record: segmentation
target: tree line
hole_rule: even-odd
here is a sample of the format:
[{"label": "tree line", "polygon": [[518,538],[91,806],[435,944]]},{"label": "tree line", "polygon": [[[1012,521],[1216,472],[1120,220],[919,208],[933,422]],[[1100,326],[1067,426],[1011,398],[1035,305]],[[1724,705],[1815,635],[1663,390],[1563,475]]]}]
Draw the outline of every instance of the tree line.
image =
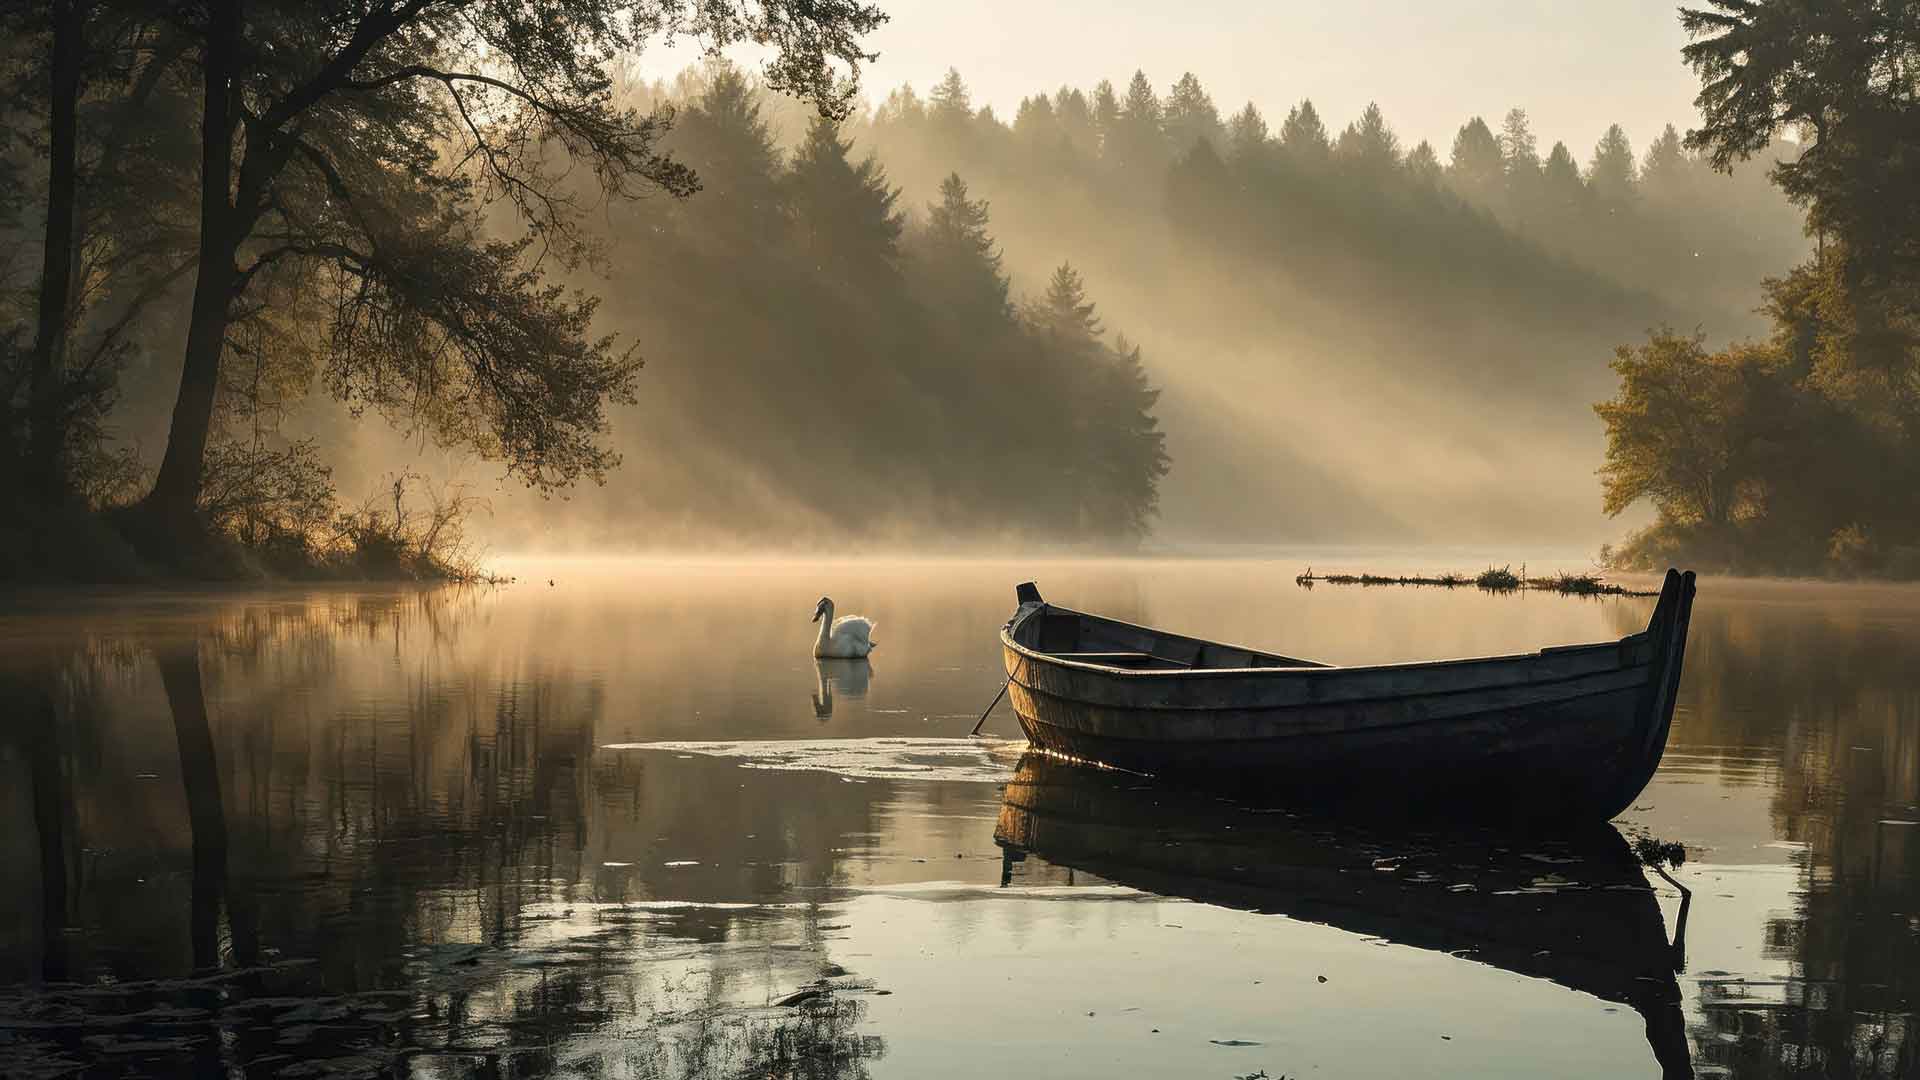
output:
[{"label": "tree line", "polygon": [[[988,206],[957,172],[944,175],[930,199],[910,212],[877,157],[854,146],[844,124],[815,116],[790,151],[779,146],[760,93],[739,70],[722,65],[691,74],[648,107],[674,109],[676,127],[664,144],[701,176],[703,192],[692,200],[632,202],[608,216],[605,237],[625,257],[606,315],[651,344],[648,389],[623,437],[639,466],[623,481],[655,522],[695,521],[736,532],[801,534],[837,531],[854,521],[868,542],[891,529],[935,529],[951,537],[1027,536],[1067,541],[1133,540],[1147,531],[1169,461],[1154,410],[1157,397],[1141,347],[1104,325],[1086,281],[1069,261],[1021,291],[1003,267]],[[685,462],[682,446],[702,443],[701,462]]]},{"label": "tree line", "polygon": [[[1756,165],[1724,176],[1665,130],[1643,152],[1617,127],[1580,152],[1539,137],[1521,109],[1490,123],[1470,116],[1447,146],[1402,139],[1379,106],[1336,122],[1306,98],[1282,109],[1220,106],[1192,72],[1166,85],[1139,71],[1122,80],[1032,93],[1006,114],[980,103],[957,71],[923,92],[901,86],[885,94],[854,130],[907,192],[928,193],[952,169],[992,200],[1009,267],[1024,278],[1069,255],[1155,352],[1178,351],[1179,363],[1160,366],[1160,414],[1181,471],[1166,489],[1164,526],[1201,541],[1416,540],[1523,535],[1590,538],[1594,527],[1590,464],[1598,442],[1588,406],[1611,382],[1594,354],[1651,325],[1685,322],[1727,334],[1755,329],[1751,276],[1791,267],[1809,248],[1796,213]],[[1798,145],[1781,140],[1766,152],[1791,159]]]},{"label": "tree line", "polygon": [[[1754,265],[1788,265],[1805,249],[1794,215],[1757,168],[1722,177],[1668,125],[1639,154],[1621,125],[1611,125],[1584,155],[1557,141],[1544,151],[1525,109],[1512,108],[1493,126],[1480,116],[1467,118],[1446,148],[1403,142],[1377,103],[1337,130],[1307,97],[1272,120],[1252,101],[1227,114],[1190,71],[1160,93],[1143,71],[1135,71],[1121,91],[1110,82],[1025,96],[1008,123],[987,106],[976,108],[961,73],[952,70],[923,97],[907,85],[893,90],[870,115],[870,131],[883,156],[951,160],[1018,176],[1030,185],[1086,191],[1105,204],[1165,210],[1184,238],[1250,254],[1312,263],[1334,248],[1373,250],[1393,258],[1388,272],[1426,279],[1465,272],[1557,309],[1643,292],[1684,308],[1712,304],[1741,316],[1752,301],[1740,288]],[[1791,160],[1798,147],[1774,141],[1759,150]]]},{"label": "tree line", "polygon": [[1800,208],[1817,243],[1811,258],[1761,285],[1768,333],[1715,351],[1699,333],[1662,330],[1616,353],[1617,395],[1596,407],[1609,435],[1602,480],[1609,513],[1648,501],[1658,520],[1626,541],[1613,556],[1629,566],[1684,561],[1749,572],[1920,577],[1920,236],[1920,67],[1920,32],[1907,5],[1889,0],[1852,0],[1812,6],[1775,0],[1716,0],[1681,12],[1691,40],[1683,55],[1701,77],[1701,122],[1684,143],[1720,169],[1762,153],[1781,129],[1798,130],[1805,152],[1773,166],[1771,179]]}]

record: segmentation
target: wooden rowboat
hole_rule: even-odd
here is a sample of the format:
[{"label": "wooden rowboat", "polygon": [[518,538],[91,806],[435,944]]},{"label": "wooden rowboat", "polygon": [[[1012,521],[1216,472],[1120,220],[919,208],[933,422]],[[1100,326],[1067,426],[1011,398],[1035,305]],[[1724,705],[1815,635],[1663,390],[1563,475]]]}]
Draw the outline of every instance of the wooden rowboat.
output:
[{"label": "wooden rowboat", "polygon": [[1447,816],[1490,816],[1518,823],[1564,819],[1607,820],[1629,807],[1655,773],[1668,735],[1695,589],[1693,574],[1669,570],[1647,630],[1614,641],[1550,648],[1524,655],[1362,666],[1334,666],[1142,627],[1053,605],[1029,581],[1018,588],[1019,609],[1001,632],[1010,701],[1030,741],[1048,752],[1137,772],[1230,787],[1277,802],[1328,803]]},{"label": "wooden rowboat", "polygon": [[1002,884],[1040,877],[1027,858],[1154,894],[1308,921],[1558,984],[1637,1011],[1662,1078],[1677,1080],[1694,1075],[1677,971],[1684,966],[1688,899],[1682,894],[1671,943],[1659,901],[1624,838],[1611,824],[1590,823],[1549,839],[1517,843],[1504,831],[1445,826],[1412,830],[1249,810],[1207,794],[1183,792],[1140,778],[1028,754],[1006,787],[994,836],[1003,853]]}]

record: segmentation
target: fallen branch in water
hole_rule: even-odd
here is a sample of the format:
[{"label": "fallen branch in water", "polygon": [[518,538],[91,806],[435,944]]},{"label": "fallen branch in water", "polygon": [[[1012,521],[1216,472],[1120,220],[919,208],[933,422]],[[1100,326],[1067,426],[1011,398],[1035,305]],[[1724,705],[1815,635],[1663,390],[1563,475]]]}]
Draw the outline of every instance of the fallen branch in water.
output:
[{"label": "fallen branch in water", "polygon": [[1308,589],[1317,583],[1370,586],[1426,586],[1442,588],[1474,587],[1488,592],[1507,592],[1523,590],[1554,592],[1566,595],[1650,597],[1658,596],[1657,592],[1631,589],[1605,581],[1596,574],[1563,572],[1547,577],[1528,577],[1524,564],[1517,573],[1509,566],[1492,568],[1473,576],[1449,573],[1436,576],[1413,576],[1342,573],[1315,574],[1311,566],[1295,578],[1296,584]]}]

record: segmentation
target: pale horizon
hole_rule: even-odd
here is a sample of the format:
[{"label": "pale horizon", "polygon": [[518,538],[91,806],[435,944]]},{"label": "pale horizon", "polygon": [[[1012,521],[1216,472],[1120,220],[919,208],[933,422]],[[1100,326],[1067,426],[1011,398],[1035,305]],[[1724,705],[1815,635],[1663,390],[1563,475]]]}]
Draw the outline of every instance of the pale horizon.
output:
[{"label": "pale horizon", "polygon": [[1401,0],[1257,4],[1228,0],[1197,11],[1068,0],[1042,5],[990,0],[963,7],[915,0],[887,4],[890,20],[869,42],[879,56],[862,74],[863,95],[875,105],[904,82],[923,95],[952,67],[962,73],[977,108],[988,105],[1008,123],[1022,97],[1068,85],[1089,89],[1104,77],[1122,91],[1135,68],[1144,70],[1161,96],[1186,70],[1198,75],[1225,119],[1250,99],[1276,131],[1289,106],[1309,97],[1332,132],[1338,131],[1376,101],[1407,148],[1428,139],[1444,160],[1458,126],[1479,114],[1496,129],[1509,108],[1526,108],[1543,152],[1562,140],[1583,165],[1608,124],[1621,123],[1638,154],[1668,122],[1683,131],[1696,120],[1697,80],[1678,55],[1686,41],[1672,0],[1633,0],[1607,5],[1491,0],[1433,5]]}]

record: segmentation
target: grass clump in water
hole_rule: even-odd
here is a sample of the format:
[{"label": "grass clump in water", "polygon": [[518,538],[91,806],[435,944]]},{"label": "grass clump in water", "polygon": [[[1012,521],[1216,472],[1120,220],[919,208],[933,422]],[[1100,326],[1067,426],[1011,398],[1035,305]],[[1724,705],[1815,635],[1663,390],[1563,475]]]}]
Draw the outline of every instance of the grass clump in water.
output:
[{"label": "grass clump in water", "polygon": [[1522,577],[1514,573],[1510,565],[1496,569],[1491,567],[1474,578],[1474,584],[1479,588],[1491,591],[1512,591],[1520,588],[1523,583]]}]

